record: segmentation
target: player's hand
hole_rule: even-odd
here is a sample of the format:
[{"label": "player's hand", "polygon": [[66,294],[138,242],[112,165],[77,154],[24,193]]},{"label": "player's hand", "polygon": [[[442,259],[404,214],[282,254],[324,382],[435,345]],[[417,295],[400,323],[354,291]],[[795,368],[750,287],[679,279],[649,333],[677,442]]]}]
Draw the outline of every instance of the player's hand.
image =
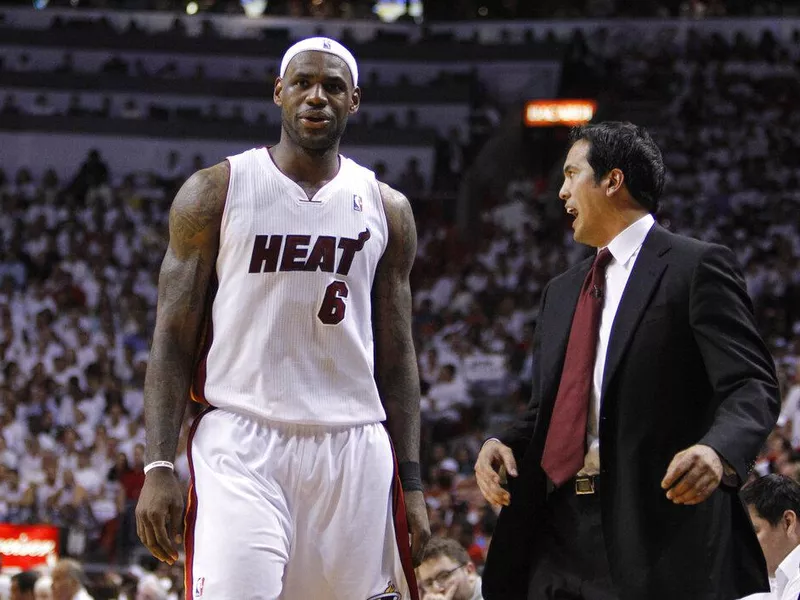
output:
[{"label": "player's hand", "polygon": [[424,548],[431,536],[426,503],[422,491],[410,491],[404,493],[407,519],[411,536],[411,550],[413,567],[415,568],[421,565]]},{"label": "player's hand", "polygon": [[453,599],[458,586],[454,581],[447,587],[445,591],[441,593],[437,592],[424,592],[421,596],[422,600],[451,600]]},{"label": "player's hand", "polygon": [[182,542],[180,531],[184,506],[182,490],[175,474],[172,470],[164,468],[155,468],[147,474],[136,508],[136,519],[137,533],[141,541],[156,559],[171,565],[179,558],[176,545]]},{"label": "player's hand", "polygon": [[501,471],[513,477],[517,477],[517,467],[511,448],[496,440],[489,440],[483,446],[480,451],[474,468],[478,485],[485,499],[492,504],[507,506],[510,502],[510,493],[501,487],[502,480]]},{"label": "player's hand", "polygon": [[669,466],[661,484],[663,489],[668,490],[666,495],[674,504],[695,505],[704,501],[715,491],[720,484],[724,471],[722,462],[716,451],[711,447],[697,444],[676,454]]}]

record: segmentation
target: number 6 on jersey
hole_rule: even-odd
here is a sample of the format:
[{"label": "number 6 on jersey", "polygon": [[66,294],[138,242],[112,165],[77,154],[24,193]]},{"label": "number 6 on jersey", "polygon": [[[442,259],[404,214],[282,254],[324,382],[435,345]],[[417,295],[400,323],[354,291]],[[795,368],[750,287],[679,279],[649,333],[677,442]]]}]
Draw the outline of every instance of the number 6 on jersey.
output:
[{"label": "number 6 on jersey", "polygon": [[322,323],[329,325],[337,325],[344,319],[346,310],[346,305],[343,299],[348,297],[349,291],[346,283],[342,281],[333,281],[327,288],[317,316]]}]

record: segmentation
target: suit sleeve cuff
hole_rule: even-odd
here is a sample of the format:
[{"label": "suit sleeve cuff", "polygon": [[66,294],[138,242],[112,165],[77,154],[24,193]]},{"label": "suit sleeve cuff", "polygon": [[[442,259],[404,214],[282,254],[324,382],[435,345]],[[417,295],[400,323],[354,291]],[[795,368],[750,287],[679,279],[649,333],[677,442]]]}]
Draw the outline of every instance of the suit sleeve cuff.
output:
[{"label": "suit sleeve cuff", "polygon": [[741,481],[734,467],[730,465],[728,461],[717,451],[715,450],[717,453],[723,466],[723,474],[721,480],[721,485],[737,490],[741,485]]},{"label": "suit sleeve cuff", "polygon": [[721,481],[722,485],[732,488],[737,489],[740,487],[740,483],[739,478],[735,470],[731,467],[723,460],[724,472]]}]

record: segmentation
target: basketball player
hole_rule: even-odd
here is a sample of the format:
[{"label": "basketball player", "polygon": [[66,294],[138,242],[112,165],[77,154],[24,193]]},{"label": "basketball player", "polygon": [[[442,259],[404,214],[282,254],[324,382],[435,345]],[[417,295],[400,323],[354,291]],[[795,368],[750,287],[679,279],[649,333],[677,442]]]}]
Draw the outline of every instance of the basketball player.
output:
[{"label": "basketball player", "polygon": [[[412,337],[409,276],[416,250],[415,222],[406,197],[375,179],[372,172],[337,154],[347,118],[358,110],[361,98],[356,61],[348,50],[333,40],[312,37],[287,50],[274,89],[274,101],[282,110],[282,136],[275,147],[252,149],[193,175],[179,191],[170,210],[170,242],[160,273],[157,321],[145,385],[148,472],[137,509],[138,535],[156,558],[171,564],[178,558],[174,543],[183,508],[181,492],[172,464],[188,395],[210,406],[192,425],[189,459],[193,479],[185,525],[187,597],[217,600],[283,599],[397,600],[418,597],[412,564],[418,565],[429,531],[419,471],[419,381]],[[384,425],[387,416],[398,467]]]}]

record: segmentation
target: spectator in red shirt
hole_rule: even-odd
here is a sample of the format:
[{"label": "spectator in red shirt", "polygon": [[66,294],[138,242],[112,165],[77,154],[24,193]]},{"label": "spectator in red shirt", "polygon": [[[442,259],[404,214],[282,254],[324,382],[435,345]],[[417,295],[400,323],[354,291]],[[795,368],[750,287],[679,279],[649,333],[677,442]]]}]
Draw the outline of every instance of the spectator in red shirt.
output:
[{"label": "spectator in red shirt", "polygon": [[[121,474],[119,480],[125,491],[126,500],[135,503],[138,499],[145,480],[144,467],[144,448],[142,444],[137,444],[134,449],[134,453],[133,464]],[[127,458],[125,462],[127,465]]]}]

